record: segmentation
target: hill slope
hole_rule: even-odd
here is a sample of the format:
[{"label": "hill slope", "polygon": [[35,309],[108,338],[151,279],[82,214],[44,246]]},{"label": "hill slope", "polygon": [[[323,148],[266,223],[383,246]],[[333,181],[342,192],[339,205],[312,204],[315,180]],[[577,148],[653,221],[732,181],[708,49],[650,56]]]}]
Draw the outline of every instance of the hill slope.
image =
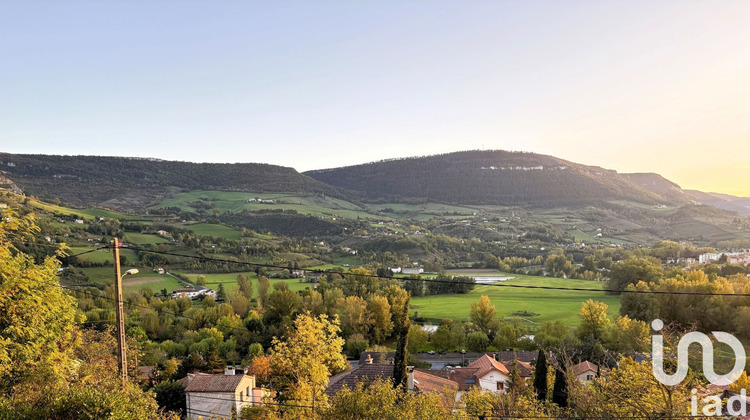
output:
[{"label": "hill slope", "polygon": [[670,199],[661,196],[638,185],[613,171],[591,166],[586,166],[541,154],[498,151],[468,151],[440,155],[384,161],[332,169],[310,171],[305,173],[315,179],[357,194],[364,200],[396,200],[423,199],[441,202],[471,204],[520,204],[546,206],[583,204],[606,200],[629,200],[648,204],[671,203]]},{"label": "hill slope", "polygon": [[266,164],[250,163],[228,164],[196,163],[133,158],[82,156],[25,155],[0,153],[0,169],[4,178],[28,194],[47,199],[58,198],[63,201],[78,206],[97,205],[119,209],[140,209],[174,189],[191,190],[202,189],[259,192],[323,193],[330,195],[339,195],[335,189],[299,173],[292,168]]}]

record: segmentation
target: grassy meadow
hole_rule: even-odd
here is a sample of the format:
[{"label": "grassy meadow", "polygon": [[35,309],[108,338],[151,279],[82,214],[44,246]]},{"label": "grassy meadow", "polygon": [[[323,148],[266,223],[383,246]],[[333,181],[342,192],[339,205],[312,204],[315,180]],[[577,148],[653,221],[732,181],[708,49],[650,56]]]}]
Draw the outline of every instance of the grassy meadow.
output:
[{"label": "grassy meadow", "polygon": [[[614,320],[618,315],[620,303],[618,296],[610,296],[598,291],[567,291],[536,289],[525,289],[484,285],[477,285],[471,293],[462,295],[442,295],[412,298],[412,311],[418,311],[420,316],[431,322],[437,323],[444,318],[465,321],[469,320],[470,308],[471,303],[479,300],[480,296],[487,295],[495,307],[499,316],[512,317],[518,312],[530,312],[538,315],[524,318],[533,323],[561,320],[569,325],[577,325],[579,321],[577,315],[582,303],[589,299],[603,302],[609,305],[608,312],[609,317]],[[590,281],[529,276],[510,274],[514,279],[495,284],[524,285],[602,289],[605,283]],[[472,273],[450,273],[454,275],[464,274],[469,275]],[[481,275],[494,275],[486,272]]]}]

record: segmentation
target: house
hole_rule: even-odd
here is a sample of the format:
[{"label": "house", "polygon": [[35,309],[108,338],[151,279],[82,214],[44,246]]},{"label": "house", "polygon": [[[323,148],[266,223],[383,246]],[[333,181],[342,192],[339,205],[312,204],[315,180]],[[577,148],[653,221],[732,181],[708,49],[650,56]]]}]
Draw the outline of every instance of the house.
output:
[{"label": "house", "polygon": [[[516,359],[515,362],[515,367],[518,372],[520,377],[525,380],[529,380],[533,375],[533,367],[529,363],[521,361]],[[501,362],[510,370],[512,370],[513,364],[513,360],[508,361]]]},{"label": "house", "polygon": [[242,370],[237,370],[232,366],[228,366],[223,374],[210,374],[200,373],[190,374],[180,381],[185,385],[186,405],[186,415],[188,419],[201,417],[206,418],[230,418],[235,413],[239,413],[245,407],[260,404],[267,391],[261,388],[256,387],[255,377],[247,374]]},{"label": "house", "polygon": [[423,268],[415,267],[403,267],[401,271],[402,274],[410,275],[415,274],[420,274],[424,273],[424,269]]},{"label": "house", "polygon": [[477,370],[474,374],[475,383],[482,389],[499,393],[504,392],[510,376],[509,371],[505,365],[486,354],[469,364],[468,368],[476,368]]},{"label": "house", "polygon": [[[373,382],[377,380],[387,380],[393,377],[394,364],[374,363],[372,358],[368,358],[367,362],[345,372],[335,375],[329,379],[329,383],[326,392],[329,397],[333,397],[338,392],[345,387],[353,390],[359,382]],[[407,386],[410,391],[424,393],[437,393],[441,394],[450,401],[454,401],[458,386],[456,382],[442,377],[431,374],[430,371],[416,370],[411,366],[407,368]]]},{"label": "house", "polygon": [[588,361],[584,361],[576,365],[571,368],[571,372],[576,379],[580,382],[586,384],[590,383],[597,375],[598,367],[592,363]]},{"label": "house", "polygon": [[198,297],[201,293],[200,291],[194,288],[185,288],[181,289],[177,289],[173,290],[172,294],[172,298],[185,297],[187,297],[193,299]]},{"label": "house", "polygon": [[158,274],[162,275],[166,273],[166,271],[165,269],[160,267],[161,268],[155,268],[154,271],[155,272]]}]

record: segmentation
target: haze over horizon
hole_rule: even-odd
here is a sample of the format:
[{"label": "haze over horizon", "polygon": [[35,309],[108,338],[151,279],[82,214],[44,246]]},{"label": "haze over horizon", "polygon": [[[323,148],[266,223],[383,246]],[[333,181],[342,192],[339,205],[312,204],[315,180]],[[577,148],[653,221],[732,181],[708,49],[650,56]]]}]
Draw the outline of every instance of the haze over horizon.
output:
[{"label": "haze over horizon", "polygon": [[750,133],[750,3],[744,2],[525,2],[366,2],[180,3],[101,4],[82,2],[6,5],[0,18],[0,51],[5,59],[0,69],[0,151],[12,153],[74,154],[149,157],[200,162],[261,162],[290,166],[300,171],[350,165],[385,159],[477,149],[528,151],[623,172],[655,172],[687,189],[750,196],[750,161],[745,153]]}]

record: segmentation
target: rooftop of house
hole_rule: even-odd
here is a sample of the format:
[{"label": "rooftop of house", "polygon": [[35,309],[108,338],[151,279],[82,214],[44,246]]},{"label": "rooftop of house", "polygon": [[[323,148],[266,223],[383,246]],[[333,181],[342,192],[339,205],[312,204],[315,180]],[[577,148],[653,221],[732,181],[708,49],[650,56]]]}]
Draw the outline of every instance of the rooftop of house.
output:
[{"label": "rooftop of house", "polygon": [[[530,364],[516,359],[516,369],[518,370],[519,374],[522,378],[528,378],[532,376],[533,368]],[[509,361],[505,361],[501,362],[507,367],[510,366],[512,369],[513,363],[512,359]]]},{"label": "rooftop of house", "polygon": [[422,392],[443,392],[447,390],[455,391],[459,389],[459,384],[455,381],[431,374],[429,371],[414,370],[414,376],[415,388]]},{"label": "rooftop of house", "polygon": [[374,364],[365,363],[357,367],[333,376],[329,380],[328,386],[326,392],[329,396],[333,396],[345,386],[353,390],[360,381],[374,381],[378,379],[387,379],[393,376],[393,364]]},{"label": "rooftop of house", "polygon": [[597,372],[598,370],[597,366],[587,360],[576,365],[571,368],[571,372],[576,376],[590,371],[593,372]]},{"label": "rooftop of house", "polygon": [[179,381],[185,386],[185,392],[234,392],[239,384],[248,375],[238,374],[233,375],[217,374],[193,373]]},{"label": "rooftop of house", "polygon": [[477,385],[476,373],[480,370],[477,368],[464,367],[466,368],[455,367],[457,368],[452,368],[440,370],[421,370],[434,376],[437,376],[451,381],[457,384],[458,390],[463,391],[467,391]]},{"label": "rooftop of house", "polygon": [[496,370],[505,375],[509,374],[507,367],[502,363],[496,360],[492,357],[486,354],[477,359],[468,366],[470,368],[478,368],[476,375],[479,379],[484,376],[492,370]]}]

